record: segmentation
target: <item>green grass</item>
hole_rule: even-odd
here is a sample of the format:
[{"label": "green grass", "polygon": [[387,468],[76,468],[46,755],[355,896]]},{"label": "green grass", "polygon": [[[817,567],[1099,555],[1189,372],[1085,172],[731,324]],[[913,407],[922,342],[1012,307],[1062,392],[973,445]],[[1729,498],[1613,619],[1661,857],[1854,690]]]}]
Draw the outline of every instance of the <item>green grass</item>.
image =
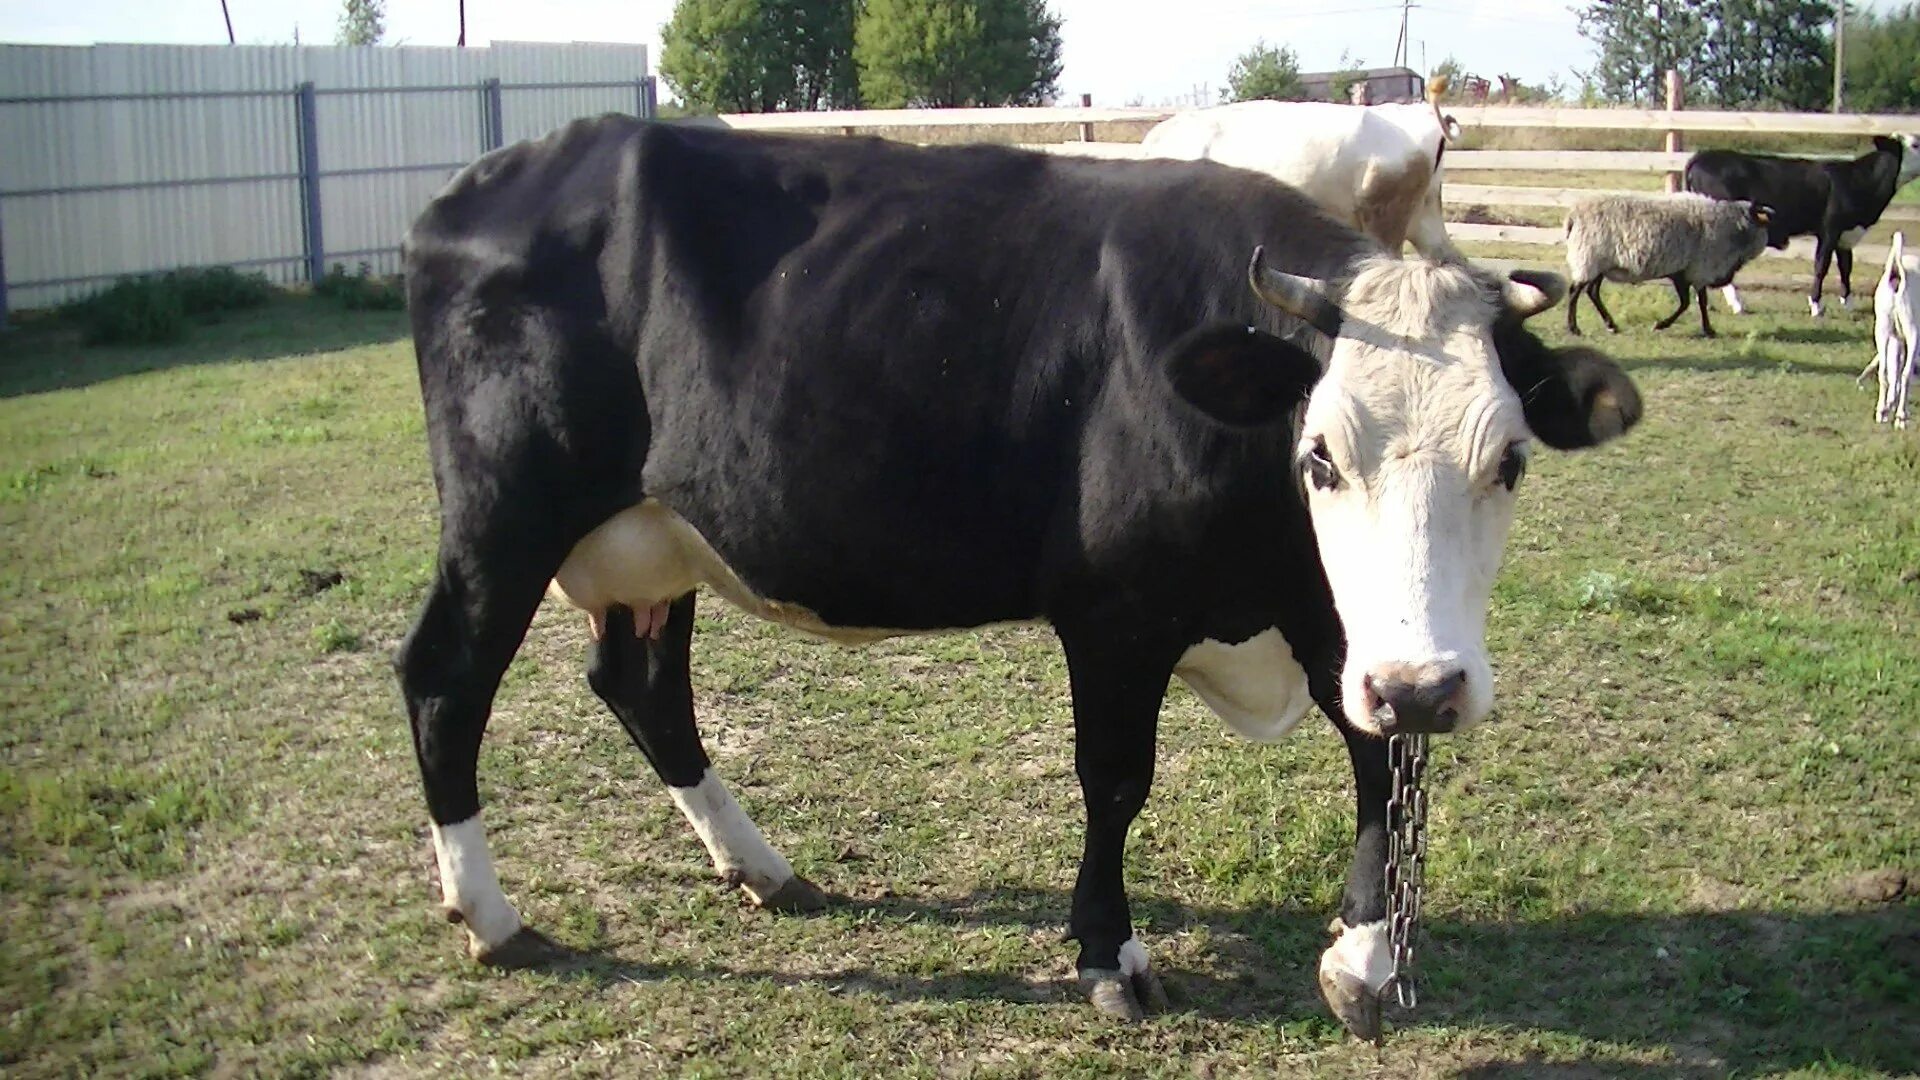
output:
[{"label": "green grass", "polygon": [[1624,335],[1594,339],[1631,365],[1649,405],[1643,428],[1602,452],[1537,457],[1490,621],[1503,701],[1494,721],[1437,749],[1423,1002],[1380,1053],[1345,1042],[1316,998],[1312,973],[1339,890],[1353,823],[1345,754],[1322,721],[1269,748],[1235,740],[1182,690],[1166,704],[1160,784],[1129,848],[1135,907],[1177,1009],[1136,1029],[1105,1024],[1075,997],[1062,932],[1080,835],[1063,664],[1046,630],[1010,629],[841,650],[703,604],[695,672],[705,735],[721,772],[796,866],[847,900],[820,917],[772,917],[711,880],[702,850],[582,678],[583,619],[546,609],[504,683],[480,776],[502,878],[530,921],[582,953],[568,969],[507,975],[477,968],[435,913],[432,858],[403,712],[386,662],[428,580],[435,518],[412,361],[399,315],[345,313],[286,298],[169,349],[87,349],[51,323],[0,337],[0,677],[0,1064],[11,1076],[380,1073],[959,1075],[1871,1076],[1920,1072],[1920,902],[1861,898],[1876,871],[1920,872],[1920,436],[1875,428],[1854,376],[1868,354],[1865,314],[1808,322],[1791,294],[1756,293],[1759,315],[1721,315],[1719,342],[1647,329],[1670,295],[1649,287],[1609,290]]}]

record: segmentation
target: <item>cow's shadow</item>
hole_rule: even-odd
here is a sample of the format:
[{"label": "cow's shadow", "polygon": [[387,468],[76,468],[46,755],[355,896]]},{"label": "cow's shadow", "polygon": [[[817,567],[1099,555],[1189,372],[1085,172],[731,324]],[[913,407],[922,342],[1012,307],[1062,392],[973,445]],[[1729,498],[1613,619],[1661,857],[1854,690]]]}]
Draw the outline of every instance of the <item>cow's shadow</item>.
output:
[{"label": "cow's shadow", "polygon": [[[1788,370],[1817,374],[1854,376],[1871,356],[1871,350],[1833,354],[1834,360],[1823,362],[1810,362],[1803,357],[1788,358],[1767,353],[1764,339],[1757,343],[1758,349],[1749,350],[1737,339],[1723,337],[1718,339],[1695,339],[1687,352],[1671,356],[1637,357],[1619,348],[1605,350],[1625,371],[1683,371],[1705,373],[1736,371],[1776,372]],[[1716,351],[1716,342],[1724,343],[1723,351]]]},{"label": "cow's shadow", "polygon": [[[1562,1033],[1660,1051],[1668,1063],[1639,1068],[1607,1063],[1608,1074],[1695,1077],[1840,1065],[1898,1073],[1920,1071],[1920,906],[1910,902],[1873,909],[1824,913],[1717,912],[1677,915],[1590,913],[1540,921],[1428,920],[1421,945],[1421,1005],[1407,1023],[1450,1026],[1483,1025]],[[1290,908],[1208,909],[1149,894],[1136,894],[1133,911],[1145,937],[1203,930],[1211,958],[1206,973],[1160,964],[1176,1012],[1231,1022],[1302,1025],[1331,1037],[1338,1032],[1315,990],[1315,965],[1328,940],[1326,912]],[[1078,993],[1065,971],[1049,983],[1009,974],[959,970],[929,974],[867,968],[798,972],[683,963],[668,950],[642,961],[608,950],[557,949],[540,967],[555,975],[601,982],[758,979],[785,986],[817,986],[897,1000],[1074,1002]],[[1037,930],[1060,925],[1071,899],[1065,891],[1012,888],[944,898],[837,899],[835,908],[869,921]],[[1475,1064],[1457,1075],[1479,1078],[1592,1074],[1593,1067],[1524,1058]]]},{"label": "cow's shadow", "polygon": [[84,387],[131,375],[172,368],[285,358],[401,341],[407,337],[406,313],[389,311],[346,311],[329,302],[306,296],[276,295],[265,307],[227,313],[214,323],[194,323],[179,341],[161,345],[133,346],[92,346],[83,344],[79,327],[48,313],[0,331],[0,398]]}]

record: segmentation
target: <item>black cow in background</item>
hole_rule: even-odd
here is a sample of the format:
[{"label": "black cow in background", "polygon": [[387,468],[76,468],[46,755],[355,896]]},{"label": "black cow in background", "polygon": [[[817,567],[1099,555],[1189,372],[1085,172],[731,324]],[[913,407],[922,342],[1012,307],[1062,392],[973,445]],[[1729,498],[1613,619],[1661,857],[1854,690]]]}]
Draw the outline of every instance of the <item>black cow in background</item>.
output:
[{"label": "black cow in background", "polygon": [[[1816,236],[1814,278],[1809,298],[1811,314],[1820,316],[1824,281],[1830,264],[1838,258],[1841,304],[1850,304],[1853,245],[1878,221],[1897,190],[1920,174],[1920,135],[1875,136],[1873,151],[1850,161],[1826,161],[1712,149],[1695,154],[1685,168],[1685,190],[1722,200],[1744,200],[1773,209],[1768,246],[1783,250],[1792,236]],[[1730,282],[1723,292],[1736,315],[1744,310],[1736,290]]]}]

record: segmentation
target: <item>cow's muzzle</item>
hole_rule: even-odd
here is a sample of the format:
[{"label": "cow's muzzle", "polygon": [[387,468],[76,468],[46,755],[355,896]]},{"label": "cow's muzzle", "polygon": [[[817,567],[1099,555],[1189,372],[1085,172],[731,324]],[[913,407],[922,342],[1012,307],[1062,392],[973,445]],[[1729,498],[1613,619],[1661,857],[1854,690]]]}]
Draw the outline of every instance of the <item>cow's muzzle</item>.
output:
[{"label": "cow's muzzle", "polygon": [[1389,663],[1377,666],[1363,677],[1363,686],[1368,715],[1382,736],[1413,733],[1448,733],[1458,726],[1466,704],[1467,673],[1457,665],[1441,663],[1412,664]]}]

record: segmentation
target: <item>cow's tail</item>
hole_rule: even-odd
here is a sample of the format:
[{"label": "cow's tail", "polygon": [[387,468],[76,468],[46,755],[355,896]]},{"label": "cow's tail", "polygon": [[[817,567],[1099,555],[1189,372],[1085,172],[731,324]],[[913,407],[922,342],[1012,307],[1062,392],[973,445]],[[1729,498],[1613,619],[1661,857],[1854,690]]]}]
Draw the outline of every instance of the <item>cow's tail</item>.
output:
[{"label": "cow's tail", "polygon": [[1450,77],[1444,74],[1437,74],[1428,79],[1426,89],[1426,99],[1432,110],[1442,134],[1442,144],[1450,140],[1459,140],[1462,129],[1456,119],[1441,112],[1440,107],[1441,99],[1450,87]]},{"label": "cow's tail", "polygon": [[1901,292],[1905,283],[1904,250],[1904,232],[1895,231],[1889,249],[1889,255],[1884,279],[1890,292],[1897,294]]}]

